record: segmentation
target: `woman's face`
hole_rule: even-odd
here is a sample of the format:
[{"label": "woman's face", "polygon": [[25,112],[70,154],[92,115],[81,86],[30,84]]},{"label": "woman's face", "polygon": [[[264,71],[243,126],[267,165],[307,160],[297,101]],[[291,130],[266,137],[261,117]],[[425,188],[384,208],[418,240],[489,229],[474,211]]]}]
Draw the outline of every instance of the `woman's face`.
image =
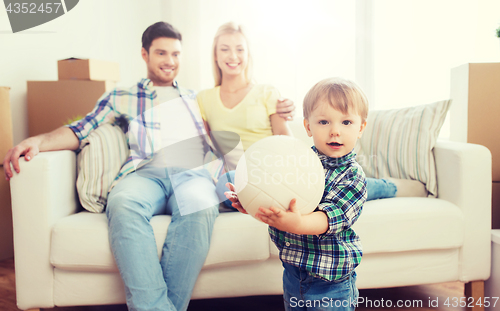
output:
[{"label": "woman's face", "polygon": [[244,73],[248,63],[248,47],[245,39],[241,33],[222,34],[218,39],[215,54],[216,61],[222,73],[222,76],[231,76],[244,75]]}]

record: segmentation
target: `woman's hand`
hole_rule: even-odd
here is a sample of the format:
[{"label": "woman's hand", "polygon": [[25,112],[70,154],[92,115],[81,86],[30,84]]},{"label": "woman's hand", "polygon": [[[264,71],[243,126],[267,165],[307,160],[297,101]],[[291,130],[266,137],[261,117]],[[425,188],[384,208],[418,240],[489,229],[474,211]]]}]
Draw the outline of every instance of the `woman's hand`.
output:
[{"label": "woman's hand", "polygon": [[226,187],[231,191],[227,191],[223,194],[225,194],[227,199],[228,199],[232,202],[232,206],[238,210],[240,212],[246,214],[248,214],[248,212],[244,209],[239,201],[237,194],[235,191],[234,185],[230,183],[226,183]]}]

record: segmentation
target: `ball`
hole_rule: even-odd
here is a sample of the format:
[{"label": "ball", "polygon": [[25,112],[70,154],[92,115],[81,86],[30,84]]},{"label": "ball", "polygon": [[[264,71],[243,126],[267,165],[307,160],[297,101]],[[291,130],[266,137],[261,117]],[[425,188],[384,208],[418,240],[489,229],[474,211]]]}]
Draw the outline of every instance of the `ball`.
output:
[{"label": "ball", "polygon": [[296,198],[296,206],[301,214],[308,214],[314,211],[320,202],[324,191],[325,180],[323,167],[316,153],[297,138],[275,135],[263,139],[255,143],[246,150],[236,167],[234,185],[240,202],[247,212],[254,217],[258,211],[258,207],[278,207],[284,210],[288,210],[291,199]]}]

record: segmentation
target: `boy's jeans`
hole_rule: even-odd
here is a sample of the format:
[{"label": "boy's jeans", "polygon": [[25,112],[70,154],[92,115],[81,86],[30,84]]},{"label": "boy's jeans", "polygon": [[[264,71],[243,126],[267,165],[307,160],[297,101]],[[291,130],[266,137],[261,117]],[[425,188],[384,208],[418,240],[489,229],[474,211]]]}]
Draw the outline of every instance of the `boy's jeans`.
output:
[{"label": "boy's jeans", "polygon": [[284,269],[283,277],[284,299],[285,311],[310,310],[326,310],[349,311],[354,311],[359,294],[355,284],[356,280],[356,274],[354,271],[342,281],[336,282],[329,282],[316,277],[311,276],[308,272],[291,265],[283,263]]},{"label": "boy's jeans", "polygon": [[[192,293],[193,288],[208,252],[214,222],[218,214],[218,201],[212,179],[205,170],[182,172],[176,179],[175,194],[169,177],[158,175],[158,168],[147,168],[128,175],[113,188],[109,195],[106,212],[108,217],[110,243],[116,263],[124,283],[129,310],[156,310],[161,311],[172,310],[186,310]],[[167,214],[172,215],[165,241],[157,241],[163,245],[161,260],[158,259],[157,247],[152,227],[150,223],[152,215]],[[207,202],[213,203],[211,207],[181,216],[177,202],[181,205],[194,206],[207,206]]]},{"label": "boy's jeans", "polygon": [[[384,179],[366,178],[367,201],[371,200],[395,197],[397,191],[397,187],[390,180]],[[224,192],[230,190],[224,185],[228,182],[234,183],[235,171],[231,171],[220,177],[217,183],[216,190],[220,201],[225,203],[223,204],[230,209],[236,210],[231,206],[232,202],[225,198]]]}]

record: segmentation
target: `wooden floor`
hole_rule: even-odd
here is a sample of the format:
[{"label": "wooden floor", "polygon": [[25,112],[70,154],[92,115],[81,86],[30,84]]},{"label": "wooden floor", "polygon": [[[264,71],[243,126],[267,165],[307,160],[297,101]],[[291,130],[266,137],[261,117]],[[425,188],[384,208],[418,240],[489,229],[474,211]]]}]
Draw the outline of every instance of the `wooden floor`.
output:
[{"label": "wooden floor", "polygon": [[[453,297],[463,297],[464,285],[458,282],[431,285],[381,289],[374,289],[360,290],[360,295],[365,301],[356,310],[370,311],[399,310],[430,310],[434,311],[455,310],[466,310],[463,308],[443,305],[448,297],[452,303]],[[188,311],[257,311],[283,311],[283,296],[255,296],[250,297],[198,300],[191,301]],[[13,259],[8,259],[0,262],[0,311],[9,311],[20,310],[16,307],[15,298],[15,288],[14,265]],[[43,311],[127,311],[126,305],[115,305],[113,306],[62,307],[43,309]],[[399,302],[403,307],[395,307]]]}]

